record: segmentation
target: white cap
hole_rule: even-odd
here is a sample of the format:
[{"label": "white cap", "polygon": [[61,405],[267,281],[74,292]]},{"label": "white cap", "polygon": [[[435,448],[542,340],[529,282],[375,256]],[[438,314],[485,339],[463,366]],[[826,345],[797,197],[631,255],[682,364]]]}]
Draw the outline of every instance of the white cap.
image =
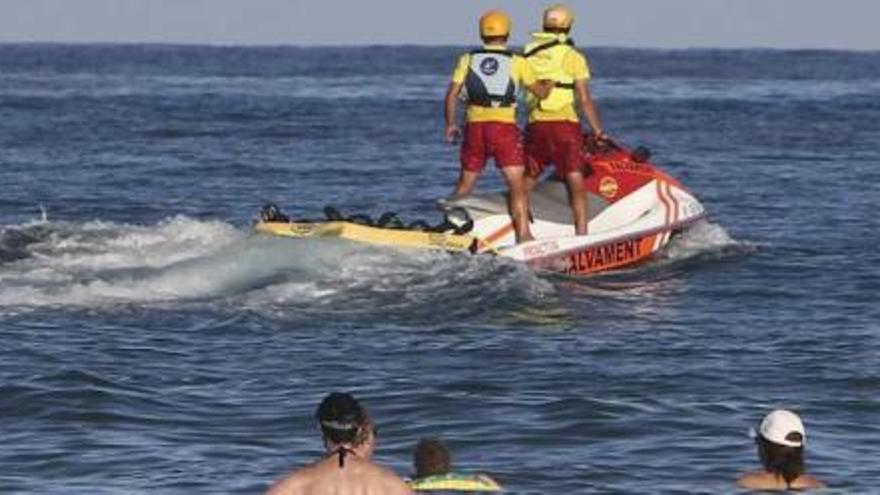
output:
[{"label": "white cap", "polygon": [[[767,440],[775,444],[792,447],[803,447],[806,438],[804,426],[799,416],[792,412],[787,410],[778,409],[769,413],[763,420],[760,425],[759,430],[760,435]],[[792,433],[798,433],[801,438],[786,438]]]}]

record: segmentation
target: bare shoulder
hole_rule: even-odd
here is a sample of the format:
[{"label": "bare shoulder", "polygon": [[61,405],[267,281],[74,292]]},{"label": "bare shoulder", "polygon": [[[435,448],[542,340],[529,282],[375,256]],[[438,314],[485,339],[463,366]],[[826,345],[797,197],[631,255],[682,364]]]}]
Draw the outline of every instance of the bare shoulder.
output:
[{"label": "bare shoulder", "polygon": [[807,474],[805,474],[798,477],[793,484],[793,488],[800,489],[808,489],[821,488],[825,486],[823,482],[816,478]]},{"label": "bare shoulder", "polygon": [[316,465],[310,465],[292,472],[274,482],[266,491],[266,495],[296,495],[304,492],[314,478],[316,469]]},{"label": "bare shoulder", "polygon": [[392,470],[379,466],[374,466],[378,472],[386,493],[390,495],[399,494],[412,494],[413,492],[409,485],[405,483],[401,477]]},{"label": "bare shoulder", "polygon": [[737,484],[739,487],[753,490],[764,490],[776,488],[776,480],[772,476],[768,477],[768,473],[762,472],[748,472],[740,475],[737,479]]},{"label": "bare shoulder", "polygon": [[[749,472],[741,475],[737,480],[737,485],[743,488],[754,490],[787,490],[788,487],[783,479],[771,473],[763,472]],[[821,488],[826,485],[811,475],[805,475],[800,476],[792,482],[791,488],[801,490]]]}]

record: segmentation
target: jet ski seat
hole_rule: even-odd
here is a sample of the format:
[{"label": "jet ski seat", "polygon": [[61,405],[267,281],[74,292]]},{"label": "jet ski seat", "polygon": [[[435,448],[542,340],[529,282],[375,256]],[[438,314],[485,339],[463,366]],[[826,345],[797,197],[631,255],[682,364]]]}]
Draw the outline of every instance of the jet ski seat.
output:
[{"label": "jet ski seat", "polygon": [[[568,201],[568,196],[565,184],[561,181],[549,180],[538,183],[529,196],[530,210],[533,218],[539,219],[555,223],[569,225],[573,223],[572,214]],[[451,206],[462,207],[468,211],[475,220],[488,216],[508,213],[507,204],[507,193],[494,192],[474,194],[455,200],[441,200],[440,204],[446,207]],[[589,217],[592,218],[607,207],[608,202],[598,196],[588,192],[587,196]]]}]

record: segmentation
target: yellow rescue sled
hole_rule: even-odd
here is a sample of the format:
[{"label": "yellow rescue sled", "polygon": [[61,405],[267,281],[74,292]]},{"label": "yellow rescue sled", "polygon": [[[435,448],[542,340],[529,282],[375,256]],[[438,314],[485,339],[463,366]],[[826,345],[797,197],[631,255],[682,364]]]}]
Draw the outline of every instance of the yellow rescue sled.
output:
[{"label": "yellow rescue sled", "polygon": [[369,244],[407,248],[432,249],[456,252],[473,250],[476,238],[463,232],[470,231],[448,223],[432,227],[423,222],[415,222],[409,226],[404,225],[392,214],[383,215],[377,222],[361,214],[346,218],[330,207],[326,211],[328,219],[324,221],[291,221],[272,204],[265,206],[261,212],[261,219],[253,226],[256,232],[280,237],[297,238],[340,238]]}]

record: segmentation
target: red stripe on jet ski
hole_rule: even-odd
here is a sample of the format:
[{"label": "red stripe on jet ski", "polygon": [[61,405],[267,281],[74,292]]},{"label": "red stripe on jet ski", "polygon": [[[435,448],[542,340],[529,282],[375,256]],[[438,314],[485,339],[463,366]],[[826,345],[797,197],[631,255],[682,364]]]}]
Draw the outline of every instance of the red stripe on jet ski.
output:
[{"label": "red stripe on jet ski", "polygon": [[672,222],[674,223],[679,220],[679,203],[677,199],[673,194],[671,184],[665,181],[666,193],[671,200],[673,204],[673,209]]},{"label": "red stripe on jet ski", "polygon": [[657,194],[659,198],[663,204],[665,209],[665,213],[664,226],[671,224],[671,207],[670,203],[668,199],[665,195],[663,189],[663,182],[657,179]]}]

